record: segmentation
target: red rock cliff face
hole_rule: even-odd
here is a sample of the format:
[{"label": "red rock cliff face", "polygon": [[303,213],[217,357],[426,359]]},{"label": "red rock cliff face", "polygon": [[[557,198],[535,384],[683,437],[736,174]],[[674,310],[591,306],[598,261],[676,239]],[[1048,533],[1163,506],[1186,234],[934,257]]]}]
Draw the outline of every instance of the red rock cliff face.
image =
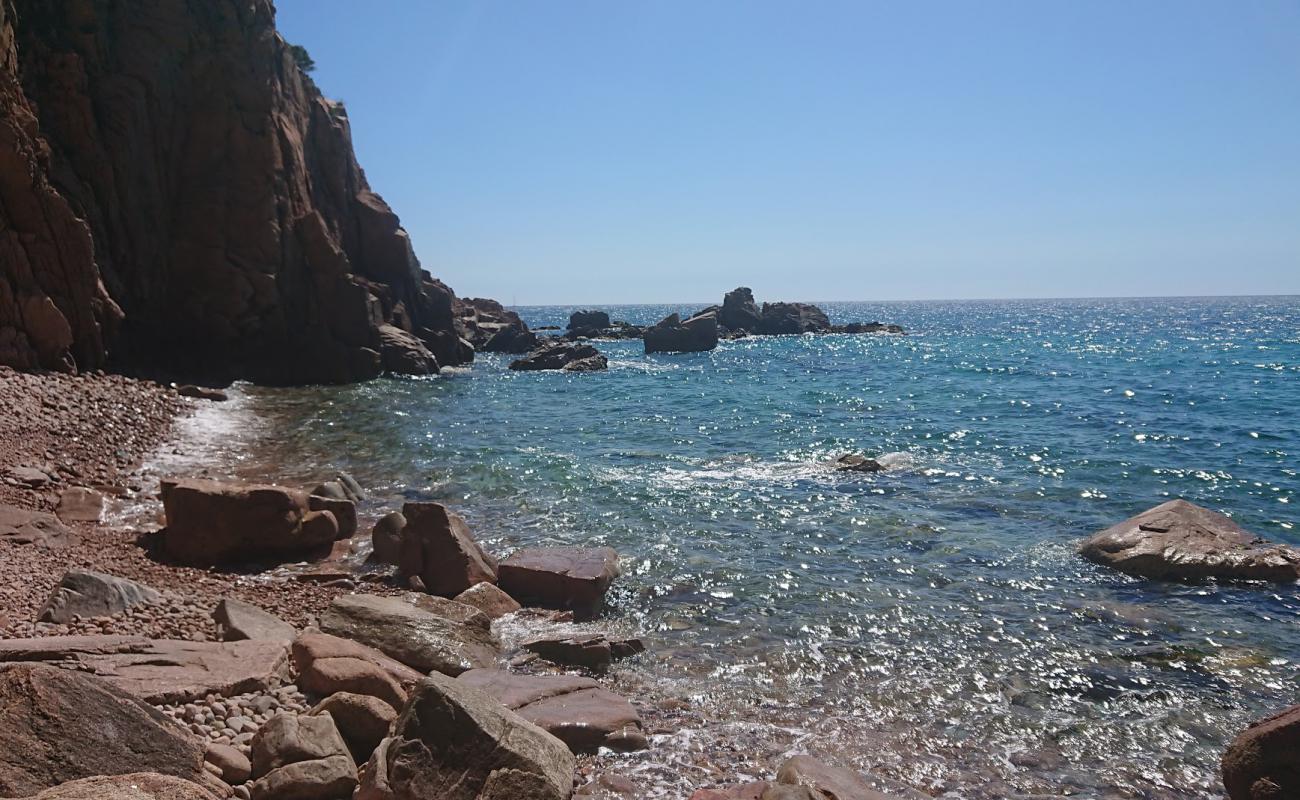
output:
[{"label": "red rock cliff face", "polygon": [[473,351],[455,332],[452,291],[422,271],[396,215],[370,188],[354,156],[344,107],[326,99],[298,68],[275,29],[271,0],[0,0],[4,15],[0,81],[0,363],[58,368],[110,366],[218,378],[246,377],[269,383],[339,382],[371,378],[383,369],[416,372],[469,360]]}]

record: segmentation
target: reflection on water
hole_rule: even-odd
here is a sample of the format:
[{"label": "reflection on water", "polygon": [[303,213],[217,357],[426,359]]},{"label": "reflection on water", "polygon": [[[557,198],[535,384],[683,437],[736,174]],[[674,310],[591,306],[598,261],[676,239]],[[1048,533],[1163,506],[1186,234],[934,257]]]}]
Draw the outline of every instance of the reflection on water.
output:
[{"label": "reflection on water", "polygon": [[[826,305],[834,320],[875,319],[902,323],[913,335],[800,337],[727,341],[710,354],[644,356],[638,342],[601,343],[612,362],[607,374],[509,373],[502,357],[484,356],[471,368],[430,379],[383,380],[360,386],[290,390],[244,389],[233,403],[194,420],[183,452],[161,467],[310,484],[342,467],[375,491],[369,513],[421,496],[455,503],[495,553],[532,543],[611,544],[623,554],[626,575],[613,594],[617,618],[646,632],[651,651],[615,676],[666,727],[649,753],[608,759],[622,773],[643,775],[648,797],[680,797],[696,785],[771,773],[784,751],[813,751],[942,796],[990,798],[1037,794],[1095,797],[1216,797],[1221,747],[1247,722],[1300,698],[1300,604],[1295,586],[1260,588],[1166,585],[1138,581],[1080,561],[1072,548],[1085,535],[1175,495],[1223,510],[1260,535],[1293,543],[1300,441],[1300,300],[1280,299]],[[890,455],[890,470],[876,475],[837,474],[827,462],[847,451]],[[522,309],[531,324],[563,324],[568,309]],[[629,307],[612,316],[651,322],[674,308]]]}]

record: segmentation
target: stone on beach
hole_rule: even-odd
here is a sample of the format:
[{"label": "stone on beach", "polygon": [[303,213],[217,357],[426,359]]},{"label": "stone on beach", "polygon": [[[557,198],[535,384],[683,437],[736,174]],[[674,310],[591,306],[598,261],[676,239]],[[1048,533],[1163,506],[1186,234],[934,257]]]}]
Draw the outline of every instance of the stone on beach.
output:
[{"label": "stone on beach", "polygon": [[521,604],[559,610],[572,610],[576,620],[589,620],[597,616],[603,604],[605,595],[619,571],[617,553],[610,547],[585,548],[579,547],[521,548],[498,565],[498,585]]},{"label": "stone on beach", "polygon": [[205,761],[217,768],[220,777],[226,784],[237,785],[246,782],[251,777],[251,763],[248,757],[239,749],[230,745],[215,743],[209,743],[205,755]]},{"label": "stone on beach", "polygon": [[405,517],[399,512],[394,511],[386,514],[375,523],[371,533],[372,545],[371,560],[382,563],[397,565],[400,561],[401,535],[406,523]]},{"label": "stone on beach", "polygon": [[457,680],[491,695],[506,707],[564,742],[574,753],[593,753],[602,747],[623,751],[641,750],[649,746],[639,714],[627,699],[605,689],[592,679],[575,676],[543,676],[516,674],[494,669],[475,669],[458,676]]},{"label": "stone on beach", "polygon": [[1222,759],[1222,777],[1229,800],[1276,800],[1300,797],[1300,705],[1295,705],[1275,715],[1253,723],[1236,737],[1228,747]]},{"label": "stone on beach", "polygon": [[394,707],[377,697],[349,692],[339,692],[327,697],[309,712],[314,715],[327,714],[332,716],[356,763],[364,763],[387,734],[398,713]]},{"label": "stone on beach", "polygon": [[312,630],[305,632],[296,639],[292,647],[293,662],[298,672],[298,684],[305,690],[321,696],[326,696],[339,692],[349,692],[372,696],[383,700],[399,711],[404,705],[408,696],[408,691],[423,675],[377,650],[354,641]]},{"label": "stone on beach", "polygon": [[164,548],[168,556],[183,564],[201,566],[266,559],[286,560],[302,557],[319,547],[335,540],[339,526],[330,511],[310,511],[306,492],[275,486],[188,479],[164,482],[162,494],[167,524],[164,533]]},{"label": "stone on beach", "polygon": [[357,513],[355,503],[349,499],[329,497],[312,494],[308,496],[308,507],[312,512],[329,511],[334,517],[338,526],[336,538],[341,540],[351,538],[357,531]]},{"label": "stone on beach", "polygon": [[212,613],[213,620],[217,623],[220,636],[223,641],[256,640],[268,640],[290,643],[297,637],[297,631],[292,625],[259,607],[233,598],[223,598]]},{"label": "stone on beach", "polygon": [[68,522],[101,522],[104,514],[106,501],[104,495],[97,491],[86,487],[72,487],[60,493],[56,514],[61,521]]},{"label": "stone on beach", "polygon": [[472,606],[483,612],[489,619],[494,620],[519,610],[523,607],[505,592],[492,583],[482,582],[471,587],[453,598],[457,602]]},{"label": "stone on beach", "polygon": [[280,713],[259,728],[252,741],[251,767],[254,780],[250,793],[255,800],[336,800],[341,797],[349,797],[357,784],[357,774],[354,762],[332,716],[324,714],[314,716]]},{"label": "stone on beach", "polygon": [[0,540],[20,544],[28,544],[51,550],[65,548],[70,544],[71,532],[55,515],[0,504]]},{"label": "stone on beach", "polygon": [[368,762],[355,800],[423,800],[436,797],[440,800],[566,800],[571,796],[575,759],[566,744],[516,714],[490,696],[459,681],[435,673],[418,684],[406,709],[395,723],[392,736],[384,740]]},{"label": "stone on beach", "polygon": [[24,797],[65,782],[93,776],[141,772],[153,772],[202,782],[204,746],[186,731],[169,722],[160,712],[133,696],[97,677],[41,664],[0,665],[0,793],[0,797]]},{"label": "stone on beach", "polygon": [[490,665],[496,661],[497,651],[486,616],[474,608],[440,598],[415,595],[392,597],[369,595],[344,595],[336,598],[320,618],[320,627],[324,632],[353,640],[374,648],[421,672],[435,671],[455,675],[467,670]]},{"label": "stone on beach", "polygon": [[409,502],[403,505],[402,516],[407,520],[400,539],[398,573],[400,577],[419,576],[428,593],[452,597],[481,582],[495,582],[497,578],[497,563],[476,542],[464,520],[441,504],[433,502]]},{"label": "stone on beach", "polygon": [[713,312],[703,312],[683,321],[675,312],[643,332],[644,347],[645,353],[670,352],[699,352],[711,350],[717,347],[719,337],[718,320]]},{"label": "stone on beach", "polygon": [[1263,581],[1290,583],[1300,580],[1300,549],[1270,542],[1248,532],[1224,515],[1180,499],[1164,503],[1089,537],[1079,547],[1080,554],[1091,561],[1140,577],[1192,581],[1210,578],[1234,581]]},{"label": "stone on beach", "polygon": [[64,574],[37,618],[44,622],[64,623],[72,621],[74,617],[91,617],[117,614],[137,605],[159,603],[162,598],[158,591],[130,580],[88,570],[74,569]]}]

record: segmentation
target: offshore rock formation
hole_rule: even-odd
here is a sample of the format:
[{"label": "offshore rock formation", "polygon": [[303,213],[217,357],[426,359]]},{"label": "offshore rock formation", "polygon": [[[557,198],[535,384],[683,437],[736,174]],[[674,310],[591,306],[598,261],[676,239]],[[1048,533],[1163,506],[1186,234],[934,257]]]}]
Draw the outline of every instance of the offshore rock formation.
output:
[{"label": "offshore rock formation", "polygon": [[341,382],[371,378],[385,369],[418,373],[469,361],[474,351],[463,338],[474,326],[457,325],[455,294],[421,269],[396,215],[369,186],[353,154],[348,117],[342,105],[327,100],[299,68],[275,27],[271,0],[125,0],[115,3],[0,0],[0,364],[71,371],[107,367],[223,380],[241,376],[268,383]]}]

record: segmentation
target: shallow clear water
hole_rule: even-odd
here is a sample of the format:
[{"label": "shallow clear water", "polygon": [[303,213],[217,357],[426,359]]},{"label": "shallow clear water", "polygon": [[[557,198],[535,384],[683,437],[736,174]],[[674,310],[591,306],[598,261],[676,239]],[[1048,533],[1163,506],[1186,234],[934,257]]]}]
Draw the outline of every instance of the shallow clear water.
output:
[{"label": "shallow clear water", "polygon": [[[610,544],[624,555],[625,574],[614,595],[616,617],[647,630],[651,651],[616,677],[650,707],[669,697],[686,701],[649,753],[609,760],[621,772],[641,775],[649,797],[677,797],[733,774],[770,775],[783,751],[809,751],[946,796],[1218,797],[1217,763],[1224,745],[1247,721],[1300,700],[1300,591],[1295,587],[1183,586],[1140,581],[1082,562],[1073,552],[1079,538],[1176,495],[1223,511],[1262,536],[1299,544],[1300,298],[823,304],[834,322],[876,319],[903,324],[912,335],[755,338],[724,343],[712,353],[644,356],[639,341],[599,343],[611,359],[608,373],[510,373],[504,357],[482,356],[472,368],[431,379],[384,380],[353,387],[246,391],[235,403],[193,423],[225,425],[205,443],[223,471],[306,483],[347,468],[389,505],[407,496],[454,502],[493,551],[534,543]],[[849,451],[889,456],[895,468],[872,477],[837,473],[826,462]],[[523,308],[531,325],[563,324],[571,308]],[[651,323],[674,308],[609,308],[615,318]]]}]

